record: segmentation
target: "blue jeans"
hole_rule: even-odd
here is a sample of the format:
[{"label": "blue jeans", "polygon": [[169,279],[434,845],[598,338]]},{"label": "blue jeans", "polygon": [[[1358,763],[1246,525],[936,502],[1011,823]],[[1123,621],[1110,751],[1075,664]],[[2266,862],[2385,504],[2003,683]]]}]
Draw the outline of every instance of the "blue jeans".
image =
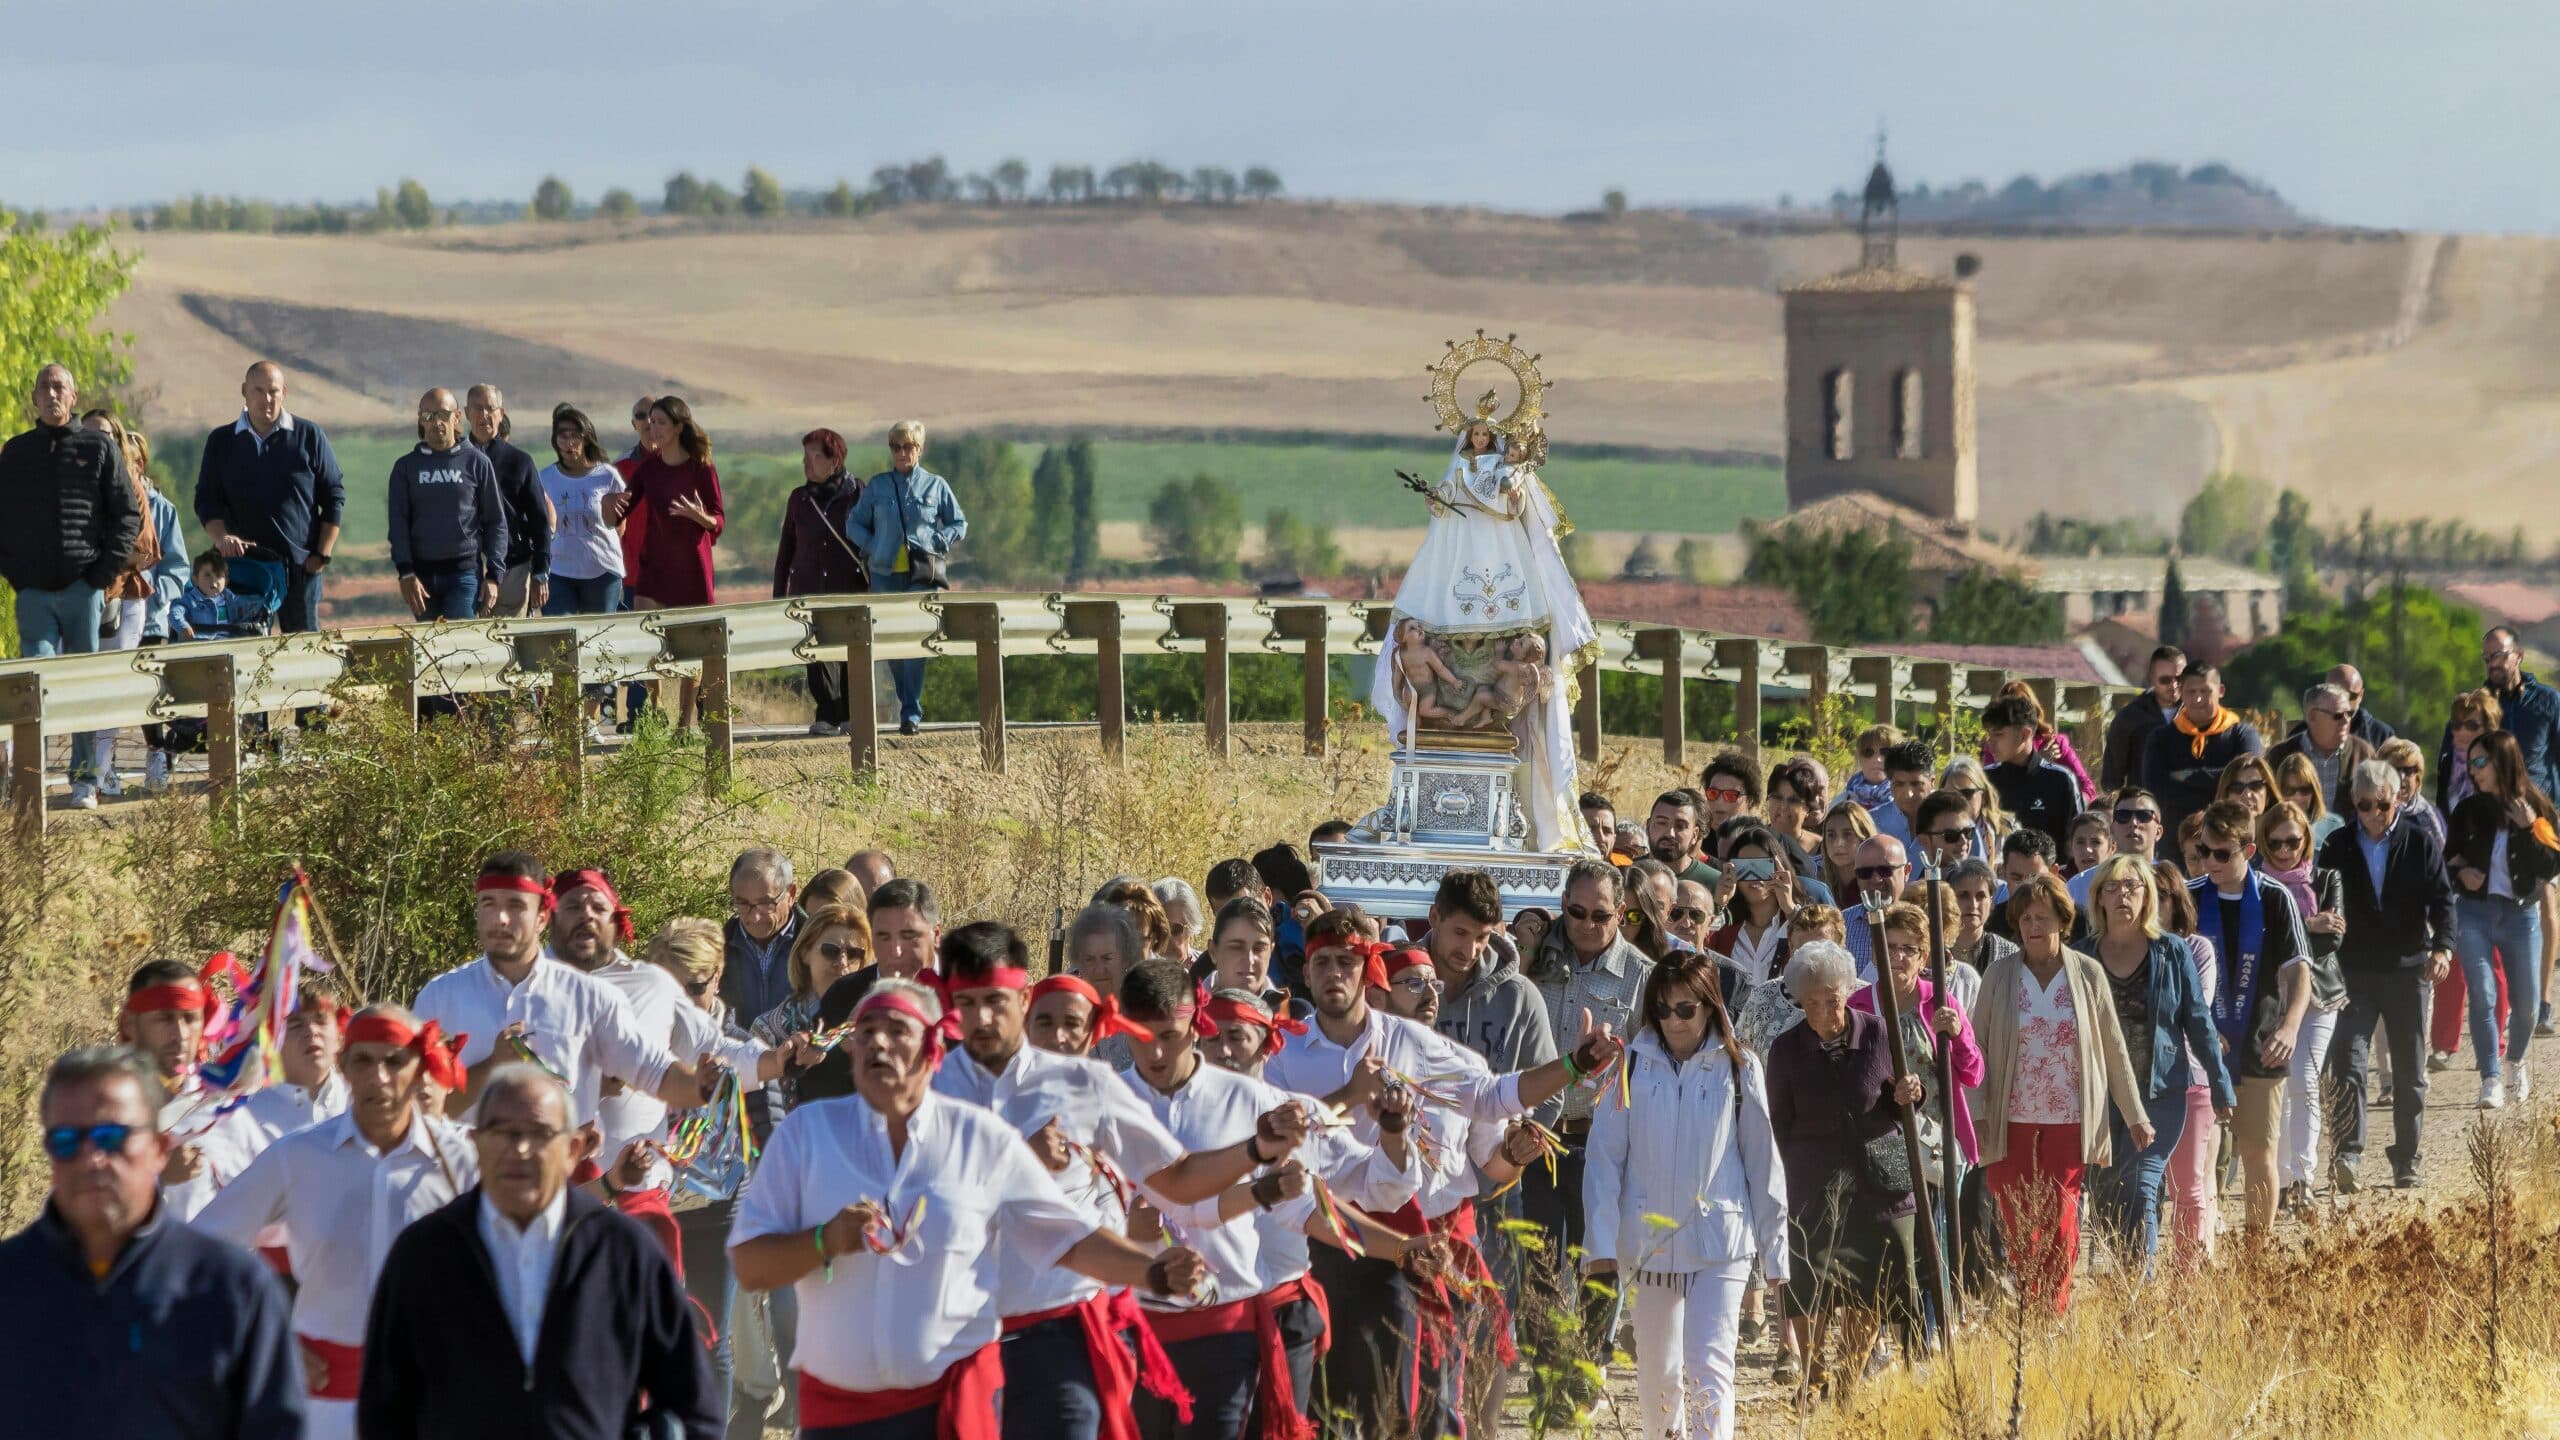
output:
[{"label": "blue jeans", "polygon": [[2541,913],[2539,903],[2465,893],[2456,897],[2456,949],[2467,983],[2469,1028],[2479,1071],[2484,1078],[2503,1074],[2496,1026],[2496,968],[2504,967],[2510,1010],[2504,1061],[2511,1066],[2523,1062],[2540,1008]]},{"label": "blue jeans", "polygon": [[[921,699],[926,661],[915,659],[887,661],[897,699],[899,719],[902,724],[921,723]],[[891,572],[884,575],[874,575],[872,593],[915,593],[930,588],[913,585],[905,573]]]},{"label": "blue jeans", "polygon": [[682,1256],[685,1288],[716,1329],[718,1335],[709,1355],[715,1418],[725,1428],[730,1405],[734,1363],[730,1331],[737,1286],[724,1248],[737,1203],[731,1198],[675,1214]]},{"label": "blue jeans", "polygon": [[2135,1150],[2130,1130],[2110,1107],[2111,1164],[2099,1179],[2094,1199],[2100,1220],[2120,1247],[2130,1248],[2139,1243],[2139,1253],[2147,1259],[2157,1250],[2159,1210],[2166,1167],[2185,1129],[2188,1106],[2186,1088],[2181,1084],[2160,1097],[2145,1100],[2145,1113],[2155,1133],[2151,1146]]},{"label": "blue jeans", "polygon": [[413,572],[425,592],[424,611],[417,617],[422,621],[466,621],[476,618],[481,579],[475,567],[467,566],[421,566]]},{"label": "blue jeans", "polygon": [[620,607],[622,585],[621,577],[609,574],[584,579],[554,574],[550,579],[550,588],[541,613],[548,617],[612,613]]},{"label": "blue jeans", "polygon": [[[15,596],[15,612],[22,657],[32,659],[71,654],[90,654],[99,651],[102,589],[84,582],[76,582],[59,590],[20,590]],[[72,736],[69,774],[76,778],[94,777],[97,766],[94,732],[78,732]]]}]

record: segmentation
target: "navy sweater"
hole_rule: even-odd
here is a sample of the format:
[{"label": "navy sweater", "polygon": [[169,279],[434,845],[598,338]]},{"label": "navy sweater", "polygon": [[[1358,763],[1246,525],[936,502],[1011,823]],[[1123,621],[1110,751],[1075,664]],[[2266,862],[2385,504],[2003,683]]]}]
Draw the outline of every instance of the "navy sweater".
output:
[{"label": "navy sweater", "polygon": [[320,524],[339,525],[344,505],[344,477],[322,428],[294,416],[292,428],[273,431],[263,445],[235,424],[220,427],[209,433],[200,465],[194,504],[198,522],[221,521],[230,533],[256,548],[258,559],[298,564],[312,551]]},{"label": "navy sweater", "polygon": [[550,573],[552,528],[550,506],[533,457],[504,438],[495,438],[483,446],[471,441],[487,456],[494,468],[499,498],[504,507],[508,539],[504,561],[508,568],[529,564],[531,579],[547,579]]},{"label": "navy sweater", "polygon": [[395,570],[404,577],[422,569],[471,569],[493,581],[503,576],[508,540],[507,520],[493,465],[483,452],[466,443],[438,453],[422,442],[394,463],[389,482],[389,539]]},{"label": "navy sweater", "polygon": [[91,1436],[130,1440],[298,1440],[305,1432],[304,1382],[290,1332],[289,1303],[272,1273],[246,1251],[190,1229],[161,1210],[132,1238],[103,1281],[93,1279],[77,1240],[50,1206],[32,1225],[0,1243],[0,1355],[0,1434],[52,1437]]},{"label": "navy sweater", "polygon": [[478,1187],[411,1225],[394,1240],[376,1285],[367,1330],[356,1425],[361,1440],[621,1440],[636,1433],[642,1393],[694,1440],[718,1440],[708,1358],[683,1286],[660,1244],[643,1226],[578,1189],[570,1190],[531,1370],[527,1372],[478,1228],[482,1193]]}]

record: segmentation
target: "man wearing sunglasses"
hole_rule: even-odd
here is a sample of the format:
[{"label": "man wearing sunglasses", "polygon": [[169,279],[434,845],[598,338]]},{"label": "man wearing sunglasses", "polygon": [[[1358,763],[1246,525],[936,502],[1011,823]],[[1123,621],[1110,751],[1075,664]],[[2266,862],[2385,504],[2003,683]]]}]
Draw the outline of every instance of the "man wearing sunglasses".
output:
[{"label": "man wearing sunglasses", "polygon": [[1873,932],[1875,919],[1902,898],[1912,873],[1903,844],[1894,837],[1880,834],[1861,842],[1853,855],[1854,877],[1862,898],[1859,903],[1846,907],[1843,912],[1847,930],[1847,948],[1858,962],[1860,978],[1870,982],[1876,977]]},{"label": "man wearing sunglasses", "polygon": [[2375,746],[2355,733],[2356,705],[2343,687],[2330,681],[2310,687],[2301,698],[2303,719],[2288,737],[2270,749],[2265,757],[2272,770],[2289,754],[2302,753],[2310,762],[2319,781],[2322,799],[2333,813],[2345,813],[2351,806],[2347,777],[2363,762],[2376,758]]},{"label": "man wearing sunglasses", "polygon": [[[2109,831],[2114,853],[2154,856],[2164,832],[2161,811],[2156,799],[2140,786],[2126,785],[2115,792],[2109,811]],[[2094,867],[2070,878],[2069,893],[2081,914],[2090,912]]]},{"label": "man wearing sunglasses", "polygon": [[2164,645],[2153,650],[2146,669],[2146,691],[2127,700],[2110,720],[2098,782],[2102,790],[2112,790],[2140,778],[2146,746],[2152,732],[2167,724],[2178,707],[2177,681],[2187,659],[2177,647]]},{"label": "man wearing sunglasses", "polygon": [[2232,1131],[2243,1167],[2246,1224],[2260,1233],[2275,1217],[2278,1180],[2278,1133],[2290,1063],[2311,998],[2308,943],[2294,899],[2280,882],[2252,867],[2254,824],[2251,813],[2236,802],[2216,802],[2203,812],[2199,838],[2202,872],[2188,884],[2197,912],[2197,935],[2210,942],[2218,970],[2212,1012],[2220,1043],[2237,1077],[2238,1101]]},{"label": "man wearing sunglasses", "polygon": [[248,1252],[182,1224],[159,1203],[158,1182],[171,1148],[157,1121],[164,1094],[152,1060],[125,1046],[95,1046],[70,1051],[49,1067],[38,1101],[51,1182],[45,1206],[31,1225],[0,1243],[0,1291],[10,1298],[0,1330],[10,1360],[0,1381],[0,1409],[12,1434],[155,1440],[217,1436],[224,1440],[299,1440],[306,1432],[304,1387],[291,1339],[287,1300],[273,1275]]},{"label": "man wearing sunglasses", "polygon": [[2356,823],[2334,830],[2319,849],[2317,865],[2338,871],[2343,881],[2345,935],[2337,954],[2348,991],[2328,1060],[2329,1089],[2349,1094],[2353,1109],[2336,1147],[2331,1180],[2344,1193],[2359,1188],[2355,1170],[2366,1143],[2366,1068],[2375,1025],[2385,1026],[2390,1056],[2395,1139],[2387,1151],[2398,1188],[2415,1188],[2426,1082],[2425,996],[2451,969],[2456,923],[2453,887],[2432,832],[2422,825],[2400,823],[2401,780],[2388,764],[2376,760],[2358,767],[2349,777]]}]

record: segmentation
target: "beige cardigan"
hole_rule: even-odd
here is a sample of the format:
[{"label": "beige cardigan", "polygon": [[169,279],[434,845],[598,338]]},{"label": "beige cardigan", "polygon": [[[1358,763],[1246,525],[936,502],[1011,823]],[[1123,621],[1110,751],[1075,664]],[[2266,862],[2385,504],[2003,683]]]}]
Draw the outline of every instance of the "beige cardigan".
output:
[{"label": "beige cardigan", "polygon": [[[2076,950],[2064,950],[2064,963],[2077,1021],[2084,1164],[2096,1166],[2111,1163],[2111,1139],[2104,1106],[2110,1095],[2129,1127],[2149,1121],[2115,1011],[2108,977],[2099,962]],[[1985,1063],[1984,1084],[1967,1092],[1981,1165],[1988,1166],[2005,1158],[2010,1097],[2017,1067],[2019,989],[2026,972],[2023,957],[2013,949],[1994,961],[1986,972],[1970,1016]]]}]

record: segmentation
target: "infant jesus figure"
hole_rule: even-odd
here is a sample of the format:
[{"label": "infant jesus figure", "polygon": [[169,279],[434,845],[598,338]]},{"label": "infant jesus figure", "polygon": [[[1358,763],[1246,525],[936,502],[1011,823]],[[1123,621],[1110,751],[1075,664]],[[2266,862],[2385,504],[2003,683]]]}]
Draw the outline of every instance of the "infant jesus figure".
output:
[{"label": "infant jesus figure", "polygon": [[1533,700],[1545,697],[1550,678],[1545,662],[1546,646],[1543,638],[1533,632],[1515,636],[1505,648],[1505,656],[1494,663],[1495,681],[1478,687],[1470,704],[1450,721],[1457,728],[1472,728],[1486,723],[1509,723]]},{"label": "infant jesus figure", "polygon": [[1430,644],[1428,636],[1419,622],[1407,618],[1398,625],[1394,662],[1398,689],[1408,711],[1418,720],[1448,720],[1449,712],[1439,699],[1441,685],[1456,689],[1463,684]]}]

